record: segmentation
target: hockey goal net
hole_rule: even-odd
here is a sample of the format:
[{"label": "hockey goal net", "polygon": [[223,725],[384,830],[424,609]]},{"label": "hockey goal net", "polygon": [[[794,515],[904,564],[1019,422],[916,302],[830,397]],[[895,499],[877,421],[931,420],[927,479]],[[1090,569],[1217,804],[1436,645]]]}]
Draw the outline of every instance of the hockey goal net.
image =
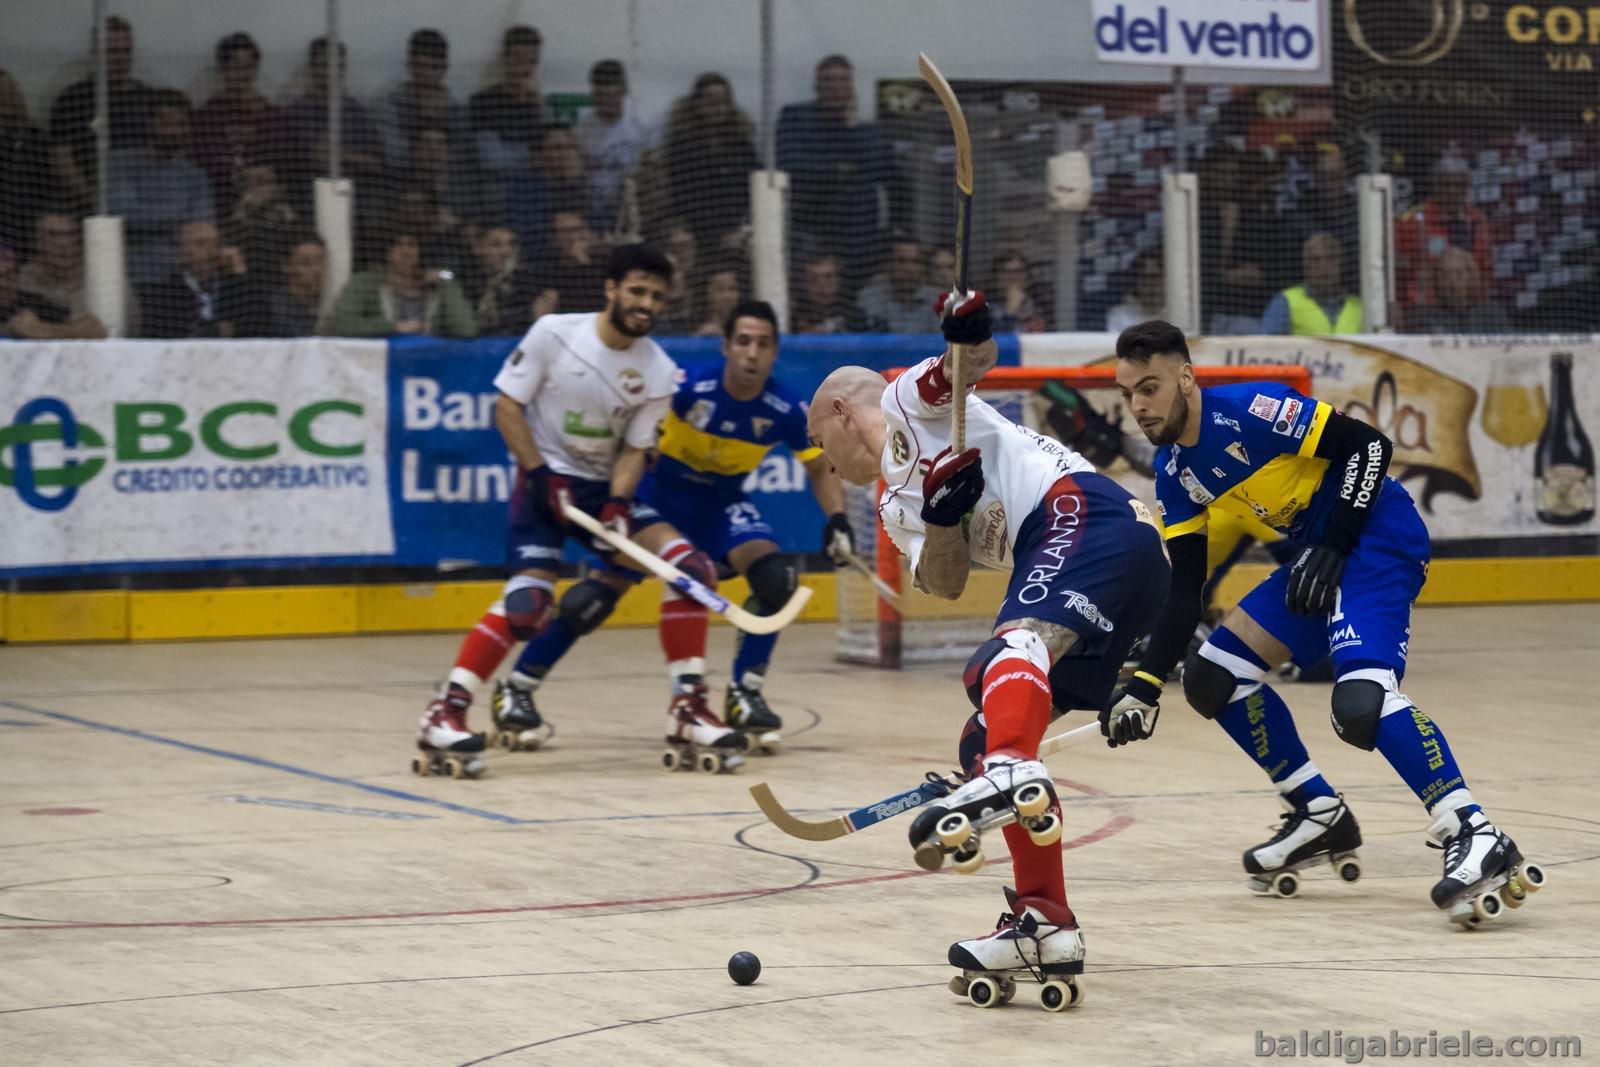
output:
[{"label": "hockey goal net", "polygon": [[[952,601],[931,597],[913,588],[907,564],[880,526],[875,505],[883,484],[868,488],[846,487],[849,514],[860,541],[857,551],[882,582],[899,593],[898,607],[885,597],[866,574],[845,568],[838,572],[837,595],[838,618],[836,660],[885,668],[966,658],[989,635],[1010,574],[974,568],[962,597]],[[1061,440],[1146,502],[1154,506],[1150,461],[1154,451],[1123,409],[1111,363],[1088,366],[994,369],[977,386],[979,394],[1006,416],[1041,433]],[[1196,366],[1196,376],[1202,387],[1243,382],[1279,382],[1310,396],[1311,375],[1303,366]],[[892,380],[899,371],[885,373]]]}]

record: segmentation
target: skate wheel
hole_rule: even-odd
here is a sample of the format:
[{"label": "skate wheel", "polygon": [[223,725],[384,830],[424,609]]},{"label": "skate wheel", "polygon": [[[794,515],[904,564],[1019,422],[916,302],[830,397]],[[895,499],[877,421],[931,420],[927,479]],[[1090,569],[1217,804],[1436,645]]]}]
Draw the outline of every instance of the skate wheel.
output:
[{"label": "skate wheel", "polygon": [[445,760],[445,766],[451,778],[458,779],[464,776],[465,772],[465,766],[462,760],[456,757],[450,757]]},{"label": "skate wheel", "polygon": [[963,975],[958,975],[951,978],[948,983],[947,987],[951,993],[959,997],[963,997],[967,996],[970,981]]},{"label": "skate wheel", "polygon": [[957,872],[963,874],[973,874],[983,866],[984,858],[981,851],[975,849],[969,852],[965,851],[957,851],[952,858],[952,865]]},{"label": "skate wheel", "polygon": [[428,772],[428,767],[426,761],[419,757],[414,757],[411,761],[411,769],[414,774],[420,776],[427,776]]},{"label": "skate wheel", "polygon": [[1074,1007],[1082,1001],[1079,989],[1074,981],[1068,980],[1052,980],[1041,986],[1040,1001],[1041,1005],[1046,1011],[1059,1012]]},{"label": "skate wheel", "polygon": [[1016,983],[1009,979],[1003,979],[1000,986],[1001,1004],[1002,1006],[1009,1003],[1014,999],[1016,992]]},{"label": "skate wheel", "polygon": [[1541,867],[1528,863],[1524,863],[1518,867],[1514,877],[1515,881],[1529,894],[1536,892],[1546,884],[1546,877]]},{"label": "skate wheel", "polygon": [[931,871],[937,871],[942,868],[945,853],[937,844],[931,841],[925,841],[914,848],[914,859],[917,865],[924,870]]},{"label": "skate wheel", "polygon": [[1299,884],[1297,876],[1290,872],[1281,872],[1272,878],[1271,883],[1272,892],[1280,898],[1292,898],[1298,893]]},{"label": "skate wheel", "polygon": [[1526,891],[1514,878],[1499,890],[1500,898],[1506,907],[1513,909],[1519,908],[1526,902]]},{"label": "skate wheel", "polygon": [[1036,818],[1033,825],[1027,826],[1027,831],[1033,844],[1043,847],[1053,846],[1061,839],[1063,827],[1061,818],[1052,812]]},{"label": "skate wheel", "polygon": [[713,774],[720,772],[723,765],[721,757],[715,753],[700,753],[697,762],[698,769],[704,773]]},{"label": "skate wheel", "polygon": [[495,739],[497,746],[504,750],[511,751],[515,750],[516,744],[516,736],[508,732],[498,732]]},{"label": "skate wheel", "polygon": [[941,818],[935,828],[941,844],[947,848],[958,848],[971,838],[973,831],[970,821],[966,815],[960,812],[954,812]]},{"label": "skate wheel", "polygon": [[1049,792],[1042,784],[1034,782],[1026,784],[1017,790],[1013,797],[1013,805],[1019,816],[1026,818],[1042,814],[1049,806],[1051,799]]},{"label": "skate wheel", "polygon": [[1360,879],[1362,871],[1359,861],[1353,857],[1335,861],[1334,866],[1337,873],[1343,882],[1354,883]]},{"label": "skate wheel", "polygon": [[669,771],[675,771],[679,769],[683,766],[683,761],[679,752],[675,749],[669,748],[662,753],[661,760],[663,767]]},{"label": "skate wheel", "polygon": [[999,985],[993,978],[986,976],[979,976],[971,980],[966,994],[969,1001],[977,1007],[984,1008],[996,1007],[1002,1003]]},{"label": "skate wheel", "polygon": [[1472,906],[1473,914],[1481,922],[1490,920],[1500,915],[1503,910],[1503,905],[1499,896],[1494,893],[1486,893],[1475,899]]}]

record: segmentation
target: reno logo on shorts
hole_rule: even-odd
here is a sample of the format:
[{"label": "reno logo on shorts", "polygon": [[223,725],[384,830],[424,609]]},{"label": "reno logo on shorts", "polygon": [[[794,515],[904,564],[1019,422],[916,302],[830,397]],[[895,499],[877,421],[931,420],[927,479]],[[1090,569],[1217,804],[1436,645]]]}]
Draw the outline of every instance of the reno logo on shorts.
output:
[{"label": "reno logo on shorts", "polygon": [[1099,608],[1085,596],[1078,592],[1069,590],[1063,593],[1066,602],[1065,606],[1068,610],[1076,612],[1088,621],[1106,633],[1111,633],[1114,629],[1114,624],[1102,614]]}]

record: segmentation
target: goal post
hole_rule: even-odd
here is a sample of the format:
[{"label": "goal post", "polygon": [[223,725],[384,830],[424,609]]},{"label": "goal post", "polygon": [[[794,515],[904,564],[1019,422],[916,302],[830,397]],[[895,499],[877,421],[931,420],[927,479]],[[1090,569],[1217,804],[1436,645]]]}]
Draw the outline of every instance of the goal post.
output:
[{"label": "goal post", "polygon": [[[922,663],[964,659],[988,636],[1010,573],[973,568],[963,595],[954,601],[931,597],[912,587],[907,564],[879,524],[876,504],[884,488],[881,482],[872,487],[846,487],[848,512],[863,556],[871,562],[878,576],[901,594],[898,608],[878,593],[866,576],[843,568],[837,575],[838,614],[836,660],[890,669]],[[1154,451],[1124,412],[1122,399],[1115,387],[1115,365],[1110,362],[1086,366],[993,368],[977,385],[977,393],[1011,420],[1075,447],[1136,496],[1153,505],[1153,482],[1139,462]],[[1200,387],[1247,382],[1279,383],[1311,396],[1312,378],[1306,367],[1291,365],[1195,366]],[[1100,428],[1096,439],[1073,435],[1090,423]],[[891,382],[902,370],[884,372]],[[1076,410],[1076,404],[1086,404],[1091,411]]]}]

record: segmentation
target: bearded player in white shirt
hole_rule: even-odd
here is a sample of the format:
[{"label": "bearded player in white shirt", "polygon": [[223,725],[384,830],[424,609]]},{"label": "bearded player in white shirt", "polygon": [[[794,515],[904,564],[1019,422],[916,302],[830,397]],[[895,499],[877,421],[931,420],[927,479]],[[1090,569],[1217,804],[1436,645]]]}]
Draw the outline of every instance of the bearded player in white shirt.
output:
[{"label": "bearded player in white shirt", "polygon": [[[1075,1003],[1084,956],[1083,938],[1064,889],[1060,808],[1049,772],[1036,756],[1052,713],[1084,708],[1100,711],[1104,725],[1119,668],[1133,642],[1146,633],[1162,609],[1171,573],[1157,527],[1145,506],[1067,447],[1009,421],[977,396],[966,394],[966,449],[951,451],[952,388],[945,355],[921,362],[886,388],[881,375],[862,367],[841,367],[823,380],[809,415],[811,436],[845,480],[858,485],[886,482],[878,507],[884,528],[909,562],[916,587],[947,600],[961,595],[972,565],[1012,571],[991,637],[974,653],[963,674],[968,695],[977,709],[960,736],[959,755],[966,782],[952,794],[919,810],[909,832],[920,865],[937,870],[951,853],[959,871],[977,868],[977,832],[1003,824],[1017,887],[1005,889],[1009,908],[994,933],[952,944],[947,958],[964,972],[951,986],[980,1003],[979,990],[1004,1000],[1024,974],[1045,985],[1041,998],[1051,1008]],[[947,293],[937,304],[947,342],[968,346],[963,370],[974,382],[998,361],[982,293]]]},{"label": "bearded player in white shirt", "polygon": [[[497,374],[496,424],[520,470],[512,495],[507,536],[507,581],[501,596],[465,638],[446,683],[423,715],[413,771],[474,777],[482,771],[485,734],[467,729],[466,716],[475,695],[518,641],[529,640],[555,624],[578,636],[594,630],[610,615],[622,593],[643,576],[615,562],[608,545],[595,545],[605,563],[590,570],[557,601],[553,592],[566,538],[579,536],[561,517],[568,504],[597,517],[610,528],[715,586],[715,572],[696,563],[702,556],[670,526],[642,513],[646,526],[636,531],[634,495],[676,387],[678,368],[648,335],[665,304],[674,267],[661,251],[648,244],[616,247],[607,266],[606,307],[602,312],[543,316],[531,328]],[[732,754],[742,751],[743,739],[702,705],[691,708],[676,700],[669,712],[667,738]],[[520,743],[531,746],[534,724],[516,723]]]}]

